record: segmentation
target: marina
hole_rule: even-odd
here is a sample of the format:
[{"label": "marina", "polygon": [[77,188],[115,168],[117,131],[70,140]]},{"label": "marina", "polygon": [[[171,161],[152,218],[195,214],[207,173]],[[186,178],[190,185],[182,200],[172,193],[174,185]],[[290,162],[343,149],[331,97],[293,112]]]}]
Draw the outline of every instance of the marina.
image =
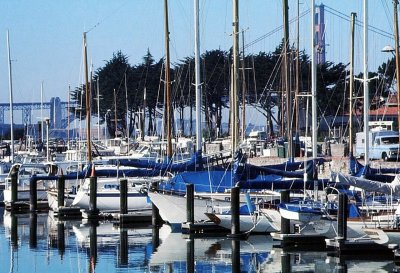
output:
[{"label": "marina", "polygon": [[[66,56],[79,37],[81,48],[81,67],[70,70],[80,78],[79,82],[69,83],[67,92],[52,92],[50,103],[44,102],[44,80],[31,103],[15,102],[24,98],[15,90],[14,55],[19,56],[21,39],[15,44],[9,28],[6,33],[9,103],[0,103],[0,262],[5,272],[252,272],[400,272],[400,58],[398,26],[398,1],[392,1],[392,14],[388,16],[389,4],[381,3],[386,16],[376,16],[378,5],[367,0],[336,5],[347,12],[349,7],[361,11],[358,22],[356,12],[345,13],[313,0],[306,3],[283,0],[279,3],[263,2],[260,6],[280,7],[279,15],[273,14],[267,25],[279,19],[279,26],[266,36],[247,42],[255,25],[246,28],[244,24],[260,18],[249,14],[259,14],[252,1],[244,5],[237,0],[223,0],[225,7],[218,2],[180,2],[178,15],[176,1],[165,0],[159,3],[103,3],[108,7],[95,24],[87,26],[86,19],[93,18],[92,11],[75,22],[85,22],[84,30],[61,49]],[[122,15],[133,9],[136,27],[147,32],[138,42],[158,35],[157,45],[163,48],[160,60],[154,57],[147,42],[147,51],[138,64],[130,64],[130,56],[118,50],[102,65],[92,63],[95,53],[113,42],[121,26],[131,29]],[[177,39],[186,25],[189,29],[184,40],[191,47],[189,56],[179,56]],[[229,44],[209,50],[209,37],[229,36]],[[114,17],[122,22],[102,39],[99,47],[98,37]],[[388,20],[392,33],[372,26],[378,17]],[[207,20],[210,4],[214,12],[228,11],[233,15]],[[331,52],[336,52],[351,51],[334,64]],[[276,43],[266,51],[256,49],[260,43]],[[392,56],[385,60],[375,52],[377,47]],[[340,42],[344,29],[349,31],[346,44]],[[156,10],[160,12],[151,23],[145,20],[144,13],[152,19]],[[208,36],[221,25],[226,25],[216,36]],[[151,6],[150,12],[136,14],[138,9]],[[22,111],[22,122],[14,116],[14,111]],[[184,17],[191,20],[177,27]],[[72,21],[64,31],[75,28]],[[332,30],[331,22],[341,30]]]}]

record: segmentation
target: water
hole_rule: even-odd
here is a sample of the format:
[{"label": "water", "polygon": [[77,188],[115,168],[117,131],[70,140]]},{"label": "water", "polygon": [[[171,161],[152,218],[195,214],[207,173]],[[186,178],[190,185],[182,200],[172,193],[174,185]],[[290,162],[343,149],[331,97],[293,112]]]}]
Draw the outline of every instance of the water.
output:
[{"label": "water", "polygon": [[97,224],[90,224],[84,221],[58,221],[49,214],[23,214],[11,215],[0,208],[0,272],[54,272],[58,273],[65,272],[174,272],[178,273],[183,272],[400,272],[391,258],[377,259],[375,254],[369,257],[343,258],[339,259],[329,255],[325,252],[313,252],[285,251],[275,246],[276,242],[266,235],[251,235],[247,241],[239,241],[229,240],[224,236],[217,238],[201,238],[191,239],[179,233],[171,233],[167,225],[157,229],[153,229],[147,226],[124,229],[120,229],[109,222],[101,222]]}]

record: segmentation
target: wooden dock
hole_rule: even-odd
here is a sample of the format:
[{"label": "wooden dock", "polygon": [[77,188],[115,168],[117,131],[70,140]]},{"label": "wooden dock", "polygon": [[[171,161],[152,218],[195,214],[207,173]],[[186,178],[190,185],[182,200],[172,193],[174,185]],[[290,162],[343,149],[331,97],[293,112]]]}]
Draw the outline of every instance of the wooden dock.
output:
[{"label": "wooden dock", "polygon": [[197,223],[185,222],[181,224],[182,233],[185,234],[196,234],[200,233],[215,234],[220,234],[218,235],[224,234],[228,234],[230,231],[212,222],[201,222]]},{"label": "wooden dock", "polygon": [[342,240],[337,238],[335,239],[325,239],[326,247],[334,249],[338,255],[370,255],[371,253],[375,253],[378,255],[389,256],[393,257],[394,253],[393,254],[393,249],[388,248],[387,246],[378,244],[369,239],[361,240]]},{"label": "wooden dock", "polygon": [[[7,211],[23,213],[31,211],[30,210],[30,205],[29,201],[17,201],[12,203],[10,202],[6,202],[5,201],[4,206]],[[49,206],[47,201],[37,201],[37,206],[36,211],[39,212],[44,212],[49,211]]]}]

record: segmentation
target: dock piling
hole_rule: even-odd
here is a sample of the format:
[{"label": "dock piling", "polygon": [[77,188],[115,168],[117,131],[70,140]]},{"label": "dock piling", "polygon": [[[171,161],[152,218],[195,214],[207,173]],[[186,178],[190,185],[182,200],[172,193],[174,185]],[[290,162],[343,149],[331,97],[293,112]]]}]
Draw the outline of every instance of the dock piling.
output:
[{"label": "dock piling", "polygon": [[30,189],[30,212],[36,212],[37,210],[37,177],[34,173],[30,179],[29,187]]},{"label": "dock piling", "polygon": [[65,178],[62,173],[61,175],[58,179],[57,184],[57,191],[58,189],[57,198],[57,202],[58,208],[64,206],[64,200],[65,182]]},{"label": "dock piling", "polygon": [[186,219],[188,224],[193,223],[194,223],[194,185],[192,184],[187,184],[186,187],[186,203],[187,211],[186,209],[187,215]]},{"label": "dock piling", "polygon": [[[157,228],[160,224],[161,222],[158,208],[152,202],[152,226]],[[157,182],[153,182],[151,185],[150,191],[151,190],[156,191],[158,188],[158,184]]]},{"label": "dock piling", "polygon": [[11,173],[11,204],[13,204],[18,201],[18,170],[13,169],[13,171]]},{"label": "dock piling", "polygon": [[120,214],[127,214],[128,212],[128,181],[125,177],[124,179],[120,179]]},{"label": "dock piling", "polygon": [[338,218],[338,222],[337,220],[338,225],[337,230],[338,228],[338,240],[346,241],[347,237],[347,217],[348,213],[347,209],[348,197],[345,193],[340,193],[339,196],[339,201]]},{"label": "dock piling", "polygon": [[235,187],[231,188],[231,233],[230,235],[234,237],[239,235],[240,233],[240,212],[239,203],[240,195],[240,191],[239,187]]},{"label": "dock piling", "polygon": [[[290,232],[290,220],[285,218],[281,217],[281,234],[289,234]],[[286,190],[282,191],[281,192],[281,203],[286,203],[290,202],[290,192]]]}]

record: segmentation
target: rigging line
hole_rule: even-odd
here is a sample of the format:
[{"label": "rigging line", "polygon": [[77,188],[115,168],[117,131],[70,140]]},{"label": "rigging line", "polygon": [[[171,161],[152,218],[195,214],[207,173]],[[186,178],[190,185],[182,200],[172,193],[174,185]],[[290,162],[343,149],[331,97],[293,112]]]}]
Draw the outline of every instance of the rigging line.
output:
[{"label": "rigging line", "polygon": [[[280,26],[263,35],[250,42],[244,46],[244,49],[246,49],[251,46],[261,41],[274,34],[283,29],[283,25]],[[310,9],[307,10],[300,14],[299,18],[301,18],[310,13]],[[297,15],[296,17],[291,19],[289,22],[290,24],[298,20]]]},{"label": "rigging line", "polygon": [[389,26],[393,34],[393,24],[394,20],[393,15],[390,10],[388,5],[388,1],[385,0],[381,0],[382,5],[387,19],[388,19],[389,23]]},{"label": "rigging line", "polygon": [[[325,11],[331,14],[349,22],[350,22],[350,20],[349,16],[341,12],[327,6],[325,6]],[[393,37],[392,33],[388,32],[378,28],[371,25],[368,25],[369,32],[370,31],[374,33],[379,34],[385,37],[393,39]],[[363,26],[363,22],[359,20],[356,20],[356,25],[361,27]]]},{"label": "rigging line", "polygon": [[87,33],[91,32],[94,29],[101,24],[107,19],[111,17],[111,15],[113,15],[129,2],[130,1],[126,1],[123,3],[115,9],[110,12],[109,14],[104,17],[89,29],[85,32]]}]

